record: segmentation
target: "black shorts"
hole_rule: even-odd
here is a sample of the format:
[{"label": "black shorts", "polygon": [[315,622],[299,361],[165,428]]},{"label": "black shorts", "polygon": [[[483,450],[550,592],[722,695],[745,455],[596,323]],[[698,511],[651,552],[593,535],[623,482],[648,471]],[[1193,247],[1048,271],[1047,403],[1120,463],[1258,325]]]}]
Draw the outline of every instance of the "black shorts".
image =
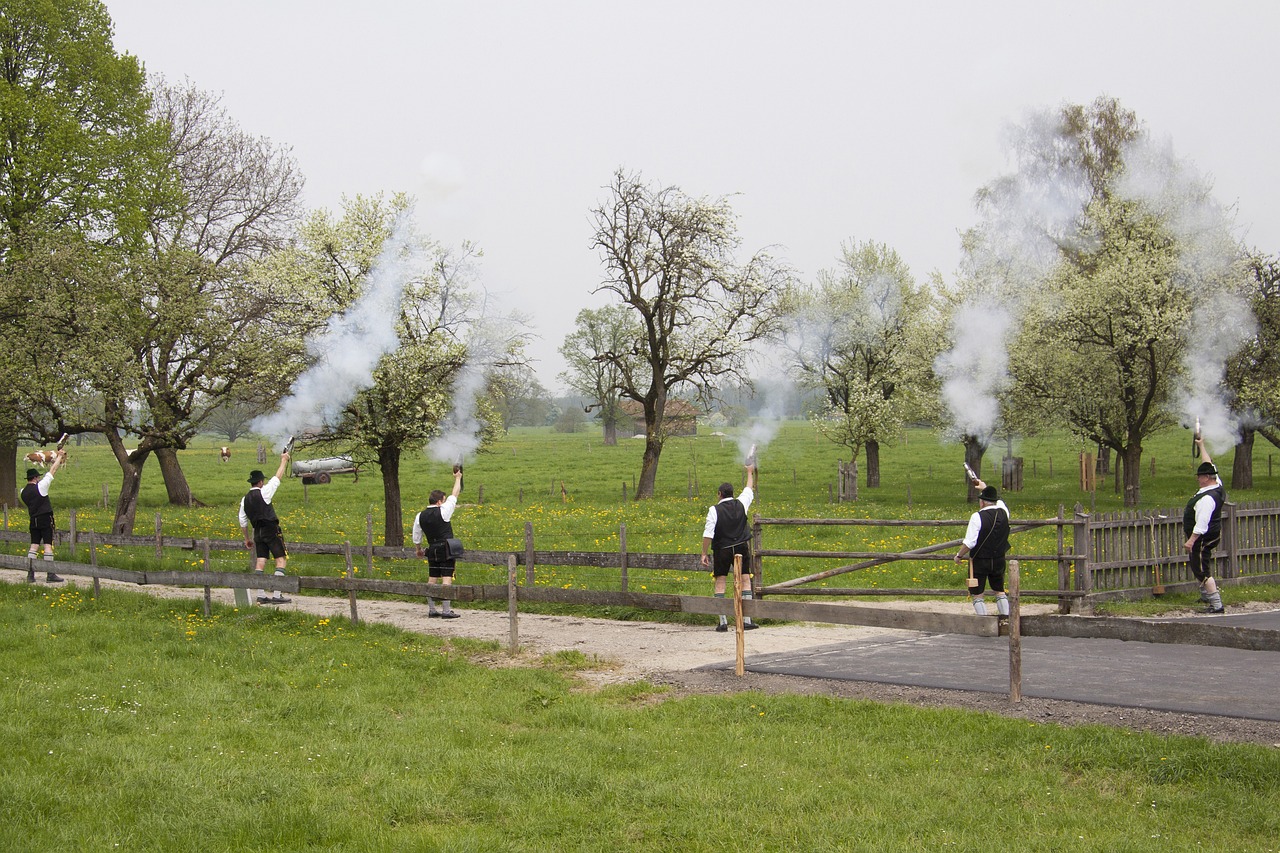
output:
[{"label": "black shorts", "polygon": [[1207,533],[1199,537],[1189,553],[1188,558],[1189,567],[1197,581],[1202,583],[1213,575],[1213,550],[1220,542],[1222,534],[1218,531],[1212,534]]},{"label": "black shorts", "polygon": [[30,543],[34,545],[45,544],[53,545],[55,528],[54,518],[52,514],[46,514],[35,517],[30,520]]},{"label": "black shorts", "polygon": [[712,557],[713,569],[713,577],[727,577],[733,573],[734,555],[742,555],[742,574],[747,575],[752,574],[752,567],[750,543],[746,541],[714,550]]},{"label": "black shorts", "polygon": [[254,534],[255,556],[260,559],[264,559],[269,556],[279,559],[287,556],[281,529],[278,523],[269,523],[254,528]]},{"label": "black shorts", "polygon": [[428,544],[426,550],[429,569],[429,577],[453,577],[455,572],[456,560],[448,556],[449,550],[447,540]]},{"label": "black shorts", "polygon": [[971,595],[980,595],[983,591],[988,581],[993,592],[1003,592],[1006,567],[1006,560],[1002,558],[972,558],[973,574],[977,581],[977,585],[968,589]]}]

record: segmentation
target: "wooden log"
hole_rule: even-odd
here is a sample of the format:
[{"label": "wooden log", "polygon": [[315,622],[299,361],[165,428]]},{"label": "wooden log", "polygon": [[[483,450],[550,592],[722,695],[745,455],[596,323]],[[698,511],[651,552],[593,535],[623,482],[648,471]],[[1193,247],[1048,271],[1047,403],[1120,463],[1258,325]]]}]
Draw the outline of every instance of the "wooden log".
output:
[{"label": "wooden log", "polygon": [[[350,616],[353,625],[359,623],[357,604],[357,595],[354,587],[349,587],[348,592]],[[349,581],[354,579],[354,568],[350,544],[348,541],[345,545],[346,578]],[[367,516],[370,520],[371,524],[371,516]]]},{"label": "wooden log", "polygon": [[1008,594],[1010,611],[1009,623],[1010,701],[1014,703],[1020,703],[1022,698],[1021,647],[1020,612],[1020,582],[1019,561],[1013,560],[1008,562],[1009,590]]},{"label": "wooden log", "polygon": [[510,555],[508,562],[507,592],[509,627],[509,653],[513,655],[518,653],[519,647],[518,616],[517,574],[517,563],[514,555]]}]

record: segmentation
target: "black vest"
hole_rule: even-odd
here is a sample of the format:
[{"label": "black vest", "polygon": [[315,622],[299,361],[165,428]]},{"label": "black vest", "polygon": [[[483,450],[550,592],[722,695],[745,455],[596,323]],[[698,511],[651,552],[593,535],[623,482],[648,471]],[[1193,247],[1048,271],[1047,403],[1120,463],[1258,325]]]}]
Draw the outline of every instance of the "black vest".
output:
[{"label": "black vest", "polygon": [[53,515],[53,508],[48,495],[41,494],[37,483],[29,483],[21,490],[21,498],[28,509],[29,514],[33,519],[45,515]]},{"label": "black vest", "polygon": [[425,536],[428,543],[434,543],[441,542],[454,537],[451,522],[443,519],[440,506],[433,505],[423,510],[419,515],[418,523]]},{"label": "black vest", "polygon": [[1195,525],[1195,506],[1199,500],[1207,495],[1213,499],[1214,507],[1210,517],[1208,528],[1204,535],[1208,538],[1212,538],[1214,534],[1220,533],[1222,508],[1225,502],[1225,490],[1222,485],[1218,485],[1204,493],[1198,493],[1189,500],[1184,511],[1183,525],[1185,534],[1189,537],[1192,533]]},{"label": "black vest", "polygon": [[249,491],[244,499],[245,514],[255,529],[266,524],[278,522],[278,518],[272,504],[267,502],[263,497],[261,489],[255,488]]},{"label": "black vest", "polygon": [[739,544],[750,539],[746,516],[746,509],[739,499],[734,498],[716,503],[716,511],[717,515],[712,540],[712,548],[717,550]]},{"label": "black vest", "polygon": [[972,552],[973,558],[1000,559],[1007,554],[1009,547],[1008,541],[1010,529],[1008,513],[1000,507],[986,507],[979,511],[980,527],[976,544]]}]

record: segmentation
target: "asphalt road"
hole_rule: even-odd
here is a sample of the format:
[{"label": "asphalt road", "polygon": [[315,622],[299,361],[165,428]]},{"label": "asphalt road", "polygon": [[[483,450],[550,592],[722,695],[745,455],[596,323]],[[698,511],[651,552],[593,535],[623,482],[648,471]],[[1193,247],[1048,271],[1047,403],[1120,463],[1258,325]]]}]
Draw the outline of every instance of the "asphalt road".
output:
[{"label": "asphalt road", "polygon": [[[1022,695],[1136,708],[1280,721],[1280,652],[1263,652],[1214,647],[1054,637],[1022,637]],[[861,641],[831,644],[790,652],[746,657],[746,669],[752,672],[887,683],[1007,694],[1009,690],[1009,639],[901,631]],[[1234,615],[1195,617],[1226,625],[1280,630],[1280,610]],[[706,668],[724,668],[721,663]]]}]

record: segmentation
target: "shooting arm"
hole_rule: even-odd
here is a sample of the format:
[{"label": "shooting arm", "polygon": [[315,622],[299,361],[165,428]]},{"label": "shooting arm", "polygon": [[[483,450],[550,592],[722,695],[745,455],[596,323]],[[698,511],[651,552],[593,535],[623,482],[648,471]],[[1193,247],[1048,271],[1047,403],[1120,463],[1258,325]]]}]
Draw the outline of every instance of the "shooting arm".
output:
[{"label": "shooting arm", "polygon": [[290,458],[290,454],[286,451],[281,454],[281,460],[275,475],[276,479],[282,479],[285,473],[287,464]]},{"label": "shooting arm", "polygon": [[1199,450],[1201,461],[1211,463],[1212,460],[1208,452],[1202,437],[1196,436],[1195,442]]},{"label": "shooting arm", "polygon": [[755,467],[752,463],[746,466],[747,475],[746,480],[746,488],[753,489],[754,485]]},{"label": "shooting arm", "polygon": [[452,496],[456,498],[459,496],[462,486],[462,480],[463,474],[461,470],[454,471],[455,482],[452,491]]}]

